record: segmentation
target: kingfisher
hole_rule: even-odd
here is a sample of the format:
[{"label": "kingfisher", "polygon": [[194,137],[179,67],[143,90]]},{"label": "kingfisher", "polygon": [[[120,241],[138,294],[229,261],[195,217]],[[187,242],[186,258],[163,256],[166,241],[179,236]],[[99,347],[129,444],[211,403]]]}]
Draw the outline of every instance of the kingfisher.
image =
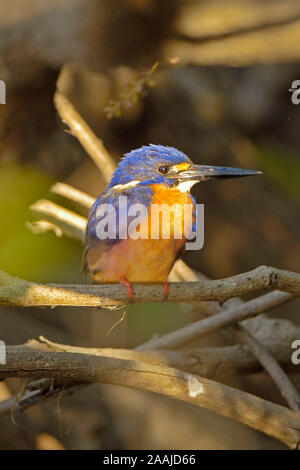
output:
[{"label": "kingfisher", "polygon": [[[126,288],[130,303],[134,300],[133,282],[142,283],[163,283],[163,299],[168,298],[168,277],[176,260],[183,254],[187,237],[196,231],[196,202],[190,191],[194,184],[214,179],[242,177],[261,174],[260,171],[228,167],[205,165],[195,165],[183,152],[171,147],[151,144],[126,153],[121,160],[104,192],[99,196],[91,208],[85,235],[85,247],[83,257],[83,273],[90,274],[93,283],[122,283]],[[170,208],[170,217],[164,218],[160,212],[158,217],[155,207]],[[139,216],[134,219],[132,208],[138,208]],[[184,223],[191,227],[187,234],[184,230]],[[132,223],[135,229],[133,237],[130,233]],[[179,215],[182,223],[175,223]],[[165,229],[168,235],[164,237]],[[157,236],[151,236],[154,231]]]}]

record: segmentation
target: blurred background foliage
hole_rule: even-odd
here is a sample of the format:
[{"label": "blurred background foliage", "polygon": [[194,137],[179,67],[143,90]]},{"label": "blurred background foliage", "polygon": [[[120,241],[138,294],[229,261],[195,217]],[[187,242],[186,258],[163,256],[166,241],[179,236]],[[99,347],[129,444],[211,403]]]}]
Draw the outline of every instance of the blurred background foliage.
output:
[{"label": "blurred background foliage", "polygon": [[[265,176],[256,179],[223,181],[194,188],[197,200],[205,204],[205,245],[203,250],[184,255],[188,264],[214,278],[228,276],[265,264],[300,272],[300,159],[300,108],[292,104],[289,88],[300,73],[300,5],[298,0],[163,0],[26,0],[2,0],[0,4],[0,78],[7,83],[7,105],[0,105],[0,268],[13,275],[40,282],[87,282],[80,274],[81,245],[76,241],[49,233],[35,236],[26,224],[34,219],[28,207],[38,198],[49,198],[74,210],[81,210],[48,192],[56,180],[67,182],[95,196],[104,189],[104,182],[94,165],[75,139],[65,131],[52,104],[55,87],[68,96],[117,161],[124,152],[148,143],[177,146],[197,162],[262,169]],[[141,392],[106,386],[93,386],[59,403],[52,402],[31,408],[13,423],[9,417],[1,419],[0,448],[281,448],[278,443],[238,424],[191,406]],[[0,318],[1,338],[10,344],[18,344],[41,334],[55,341],[88,346],[133,347],[156,333],[167,332],[199,317],[190,305],[149,305],[130,307],[124,320],[108,335],[108,331],[123,313],[88,309],[2,309]],[[259,374],[250,378],[225,377],[226,382],[282,404],[282,400],[266,376]],[[230,342],[218,333],[198,341],[198,345],[224,345]],[[296,320],[297,303],[293,303],[271,314]],[[0,398],[4,398],[20,388],[18,380],[0,385]]]}]

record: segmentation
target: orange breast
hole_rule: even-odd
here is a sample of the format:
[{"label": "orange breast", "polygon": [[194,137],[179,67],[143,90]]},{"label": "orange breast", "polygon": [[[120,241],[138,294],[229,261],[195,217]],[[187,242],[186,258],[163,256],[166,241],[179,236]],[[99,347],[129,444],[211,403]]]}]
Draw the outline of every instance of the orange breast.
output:
[{"label": "orange breast", "polygon": [[[189,195],[181,192],[175,189],[169,189],[162,185],[152,185],[153,195],[151,207],[148,210],[148,223],[144,225],[141,223],[139,231],[141,238],[135,239],[129,238],[118,243],[112,246],[108,252],[95,254],[97,247],[94,248],[94,255],[97,259],[97,263],[98,270],[93,277],[94,281],[99,282],[118,282],[121,277],[125,277],[131,282],[158,282],[167,279],[168,276],[179,253],[183,248],[185,243],[184,232],[184,213],[186,205],[190,205],[190,220],[185,222],[192,225],[193,217],[192,211],[193,207],[193,202]],[[168,218],[164,212],[160,212],[158,218],[154,204],[161,207],[163,204],[169,207],[174,207],[174,211],[170,210],[170,218]],[[154,239],[153,232],[158,236]],[[178,219],[182,221],[178,225]],[[169,236],[163,236],[169,232]]]},{"label": "orange breast", "polygon": [[157,232],[159,233],[159,238],[166,238],[164,234],[170,233],[170,239],[185,239],[185,230],[189,231],[192,229],[193,221],[193,202],[189,194],[190,193],[182,193],[175,188],[171,189],[163,185],[155,185],[151,185],[151,189],[153,190],[153,196],[148,218],[149,220],[149,231],[152,226],[152,231],[149,232],[149,236],[153,238],[153,230]]}]

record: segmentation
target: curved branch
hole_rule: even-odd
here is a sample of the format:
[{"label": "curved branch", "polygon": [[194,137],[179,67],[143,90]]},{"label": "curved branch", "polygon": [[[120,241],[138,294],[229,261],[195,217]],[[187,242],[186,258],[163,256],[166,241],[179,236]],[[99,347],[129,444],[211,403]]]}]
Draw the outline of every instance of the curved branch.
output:
[{"label": "curved branch", "polygon": [[186,373],[173,368],[160,366],[143,362],[73,353],[33,351],[25,347],[9,346],[7,350],[7,365],[0,365],[0,377],[30,377],[62,379],[80,382],[95,382],[126,386],[132,388],[154,392],[196,405],[243,423],[280,440],[293,449],[297,448],[300,438],[300,415],[285,408],[249,394],[199,376]]},{"label": "curved branch", "polygon": [[84,237],[84,234],[87,222],[86,218],[55,203],[46,199],[36,200],[36,202],[30,206],[30,210],[34,213],[40,216],[41,215],[53,224],[53,221],[57,227],[58,226],[62,233],[66,235],[76,239],[82,241]]}]

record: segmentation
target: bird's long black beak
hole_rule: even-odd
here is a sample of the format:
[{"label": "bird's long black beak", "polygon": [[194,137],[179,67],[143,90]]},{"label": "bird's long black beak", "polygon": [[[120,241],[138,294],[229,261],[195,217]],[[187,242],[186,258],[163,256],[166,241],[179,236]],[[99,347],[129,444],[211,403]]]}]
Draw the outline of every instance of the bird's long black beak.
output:
[{"label": "bird's long black beak", "polygon": [[194,165],[189,169],[181,172],[179,176],[179,181],[189,181],[193,180],[197,181],[214,179],[235,178],[248,176],[252,176],[262,174],[262,172],[260,171],[244,169],[230,167],[226,167],[205,165]]}]

